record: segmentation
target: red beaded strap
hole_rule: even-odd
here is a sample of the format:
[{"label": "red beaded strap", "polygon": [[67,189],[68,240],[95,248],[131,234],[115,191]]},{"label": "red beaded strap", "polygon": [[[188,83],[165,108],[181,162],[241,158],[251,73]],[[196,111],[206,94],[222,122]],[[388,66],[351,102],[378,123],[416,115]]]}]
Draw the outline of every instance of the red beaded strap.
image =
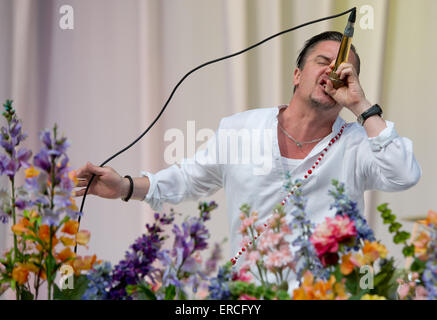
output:
[{"label": "red beaded strap", "polygon": [[[320,164],[325,155],[334,143],[339,140],[347,124],[344,124],[339,131],[335,137],[331,139],[327,146],[322,151],[320,155],[315,162],[306,173],[304,176],[304,182],[312,175],[314,171]],[[230,259],[233,265],[237,262],[238,258],[243,254],[252,242],[249,242],[246,246],[241,248],[237,255]],[[284,199],[280,202],[283,207],[290,196],[299,188],[303,185],[301,184],[294,186]],[[270,226],[264,223],[264,231],[260,233],[258,231],[257,236],[254,236],[254,240],[257,240]]]}]

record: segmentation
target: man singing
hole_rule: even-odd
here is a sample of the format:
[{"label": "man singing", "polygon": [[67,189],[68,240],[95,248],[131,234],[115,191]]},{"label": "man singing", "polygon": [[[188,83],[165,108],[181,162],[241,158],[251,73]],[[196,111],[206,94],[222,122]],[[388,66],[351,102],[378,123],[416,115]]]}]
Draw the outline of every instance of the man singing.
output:
[{"label": "man singing", "polygon": [[[174,165],[155,174],[142,171],[142,177],[132,178],[122,178],[113,168],[93,166],[90,162],[78,170],[78,177],[82,179],[77,186],[82,188],[75,193],[81,197],[92,174],[96,176],[89,190],[90,194],[112,199],[120,198],[126,201],[130,199],[144,200],[155,210],[159,210],[164,202],[175,204],[185,200],[193,200],[208,196],[223,187],[225,191],[229,218],[232,255],[238,250],[240,238],[238,234],[240,207],[244,202],[256,210],[261,221],[270,215],[274,206],[282,201],[288,192],[284,189],[286,172],[290,174],[292,180],[301,179],[305,182],[302,186],[303,195],[308,199],[306,213],[313,222],[318,223],[336,212],[328,208],[332,200],[328,194],[332,178],[344,183],[349,199],[356,201],[359,212],[364,213],[364,190],[380,190],[390,192],[405,190],[415,185],[420,180],[421,170],[414,156],[412,142],[396,133],[393,123],[382,119],[380,107],[367,100],[359,81],[360,60],[353,45],[347,63],[342,63],[336,72],[346,85],[335,90],[328,75],[332,71],[342,37],[339,32],[325,32],[308,39],[298,57],[294,77],[294,93],[288,105],[270,108],[262,108],[239,113],[222,119],[216,134],[210,141],[206,149],[197,152],[195,159],[183,161],[180,166]],[[264,154],[251,153],[252,161],[248,163],[231,163],[217,160],[225,151],[234,152],[227,146],[223,148],[224,139],[220,137],[220,132],[229,129],[237,130],[246,129],[250,132],[271,132],[267,141],[261,137]],[[356,123],[346,124],[339,114],[343,106],[353,112],[358,119]],[[269,158],[272,164],[266,170],[255,170]],[[239,143],[237,147],[241,151],[242,147]]]}]

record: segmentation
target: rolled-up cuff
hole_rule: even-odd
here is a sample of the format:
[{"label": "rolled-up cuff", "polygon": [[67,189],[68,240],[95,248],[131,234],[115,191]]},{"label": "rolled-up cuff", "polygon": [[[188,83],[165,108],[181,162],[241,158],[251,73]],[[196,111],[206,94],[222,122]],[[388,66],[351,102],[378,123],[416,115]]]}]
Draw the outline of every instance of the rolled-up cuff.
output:
[{"label": "rolled-up cuff", "polygon": [[387,126],[386,128],[382,130],[378,136],[370,138],[368,138],[372,152],[378,152],[380,151],[393,141],[395,138],[399,137],[395,129],[394,128],[394,123],[389,121],[385,121]]},{"label": "rolled-up cuff", "polygon": [[155,177],[154,174],[145,171],[141,171],[141,173],[140,173],[142,177],[148,177],[149,181],[150,184],[149,189],[143,201],[147,202],[153,210],[157,211],[161,211],[162,210],[162,206],[160,200],[155,195],[156,190],[157,186],[157,182]]}]

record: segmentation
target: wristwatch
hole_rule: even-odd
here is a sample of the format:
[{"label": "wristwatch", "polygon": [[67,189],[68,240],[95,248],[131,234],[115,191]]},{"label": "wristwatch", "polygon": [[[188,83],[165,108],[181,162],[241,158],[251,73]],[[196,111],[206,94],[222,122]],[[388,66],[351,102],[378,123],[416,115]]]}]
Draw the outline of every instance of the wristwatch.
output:
[{"label": "wristwatch", "polygon": [[377,115],[382,116],[383,112],[381,108],[378,104],[375,104],[360,115],[358,116],[357,121],[359,123],[362,125],[364,124],[365,120],[374,115]]}]

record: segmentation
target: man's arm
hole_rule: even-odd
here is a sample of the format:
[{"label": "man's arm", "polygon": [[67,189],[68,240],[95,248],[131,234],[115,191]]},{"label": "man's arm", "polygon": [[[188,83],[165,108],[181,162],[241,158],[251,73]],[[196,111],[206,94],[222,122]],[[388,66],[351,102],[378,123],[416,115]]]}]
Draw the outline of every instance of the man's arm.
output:
[{"label": "man's arm", "polygon": [[[137,178],[132,178],[133,180],[133,192],[130,199],[139,200],[144,200],[149,190],[150,184],[149,178],[147,177],[135,177]],[[122,183],[122,190],[120,196],[123,199],[127,197],[129,190],[130,186],[130,182],[128,178],[123,178]]]}]

